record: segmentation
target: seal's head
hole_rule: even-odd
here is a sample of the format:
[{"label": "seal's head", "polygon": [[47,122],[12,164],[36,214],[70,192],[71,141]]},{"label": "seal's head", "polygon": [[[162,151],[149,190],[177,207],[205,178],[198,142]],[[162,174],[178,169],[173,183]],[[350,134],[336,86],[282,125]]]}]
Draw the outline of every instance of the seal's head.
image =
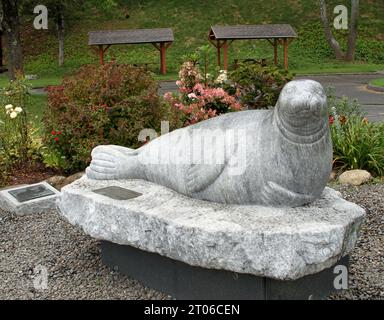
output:
[{"label": "seal's head", "polygon": [[275,113],[278,124],[281,130],[285,133],[291,136],[303,137],[303,142],[311,142],[321,137],[328,128],[328,116],[327,97],[321,84],[312,80],[295,80],[286,84],[281,93],[277,103]]}]

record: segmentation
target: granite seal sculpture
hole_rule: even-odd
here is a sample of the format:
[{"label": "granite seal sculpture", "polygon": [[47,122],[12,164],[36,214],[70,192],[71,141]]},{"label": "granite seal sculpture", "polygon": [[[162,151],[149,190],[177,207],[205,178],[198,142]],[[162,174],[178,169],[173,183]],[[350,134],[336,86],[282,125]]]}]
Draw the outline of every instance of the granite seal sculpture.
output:
[{"label": "granite seal sculpture", "polygon": [[86,172],[88,178],[97,180],[142,179],[167,187],[189,197],[214,202],[229,204],[243,204],[282,207],[280,206],[296,207],[308,204],[320,197],[327,183],[332,167],[332,145],[329,128],[327,108],[327,98],[323,88],[319,83],[311,80],[298,80],[289,82],[283,89],[274,110],[251,110],[227,114],[163,135],[140,148],[136,150],[115,146],[99,146],[92,151],[92,161]]}]

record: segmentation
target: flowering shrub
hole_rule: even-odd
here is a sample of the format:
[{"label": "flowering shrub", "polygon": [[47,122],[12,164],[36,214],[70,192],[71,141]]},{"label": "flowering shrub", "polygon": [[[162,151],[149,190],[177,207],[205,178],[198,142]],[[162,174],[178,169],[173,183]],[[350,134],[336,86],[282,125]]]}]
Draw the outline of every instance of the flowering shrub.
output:
[{"label": "flowering shrub", "polygon": [[334,167],[341,169],[363,169],[380,176],[384,176],[384,124],[380,123],[369,123],[368,119],[355,116],[348,118],[344,117],[342,121],[334,122],[331,126],[331,131],[334,153]]},{"label": "flowering shrub", "polygon": [[275,105],[279,97],[281,91],[285,84],[293,79],[293,75],[288,71],[279,69],[273,66],[264,66],[254,63],[240,63],[237,69],[228,74],[228,78],[232,84],[228,89],[237,92],[243,105],[251,109],[264,109]]},{"label": "flowering shrub", "polygon": [[68,171],[76,171],[84,169],[89,163],[91,159],[91,150],[96,146],[102,144],[116,144],[133,148],[142,145],[138,140],[139,132],[145,128],[160,130],[161,120],[168,120],[170,116],[170,111],[157,94],[157,84],[149,73],[142,68],[126,65],[119,65],[114,62],[101,66],[85,66],[73,77],[65,79],[62,86],[49,88],[48,107],[44,116],[45,138],[45,143],[57,156],[50,155],[46,161]]},{"label": "flowering shrub", "polygon": [[329,120],[334,153],[334,167],[341,170],[348,169],[362,169],[367,170],[376,175],[384,175],[384,125],[380,123],[370,123],[360,109],[359,103],[355,100],[350,100],[346,97],[338,98],[334,96],[334,91],[328,88],[328,102],[330,114]]},{"label": "flowering shrub", "polygon": [[[179,73],[180,80],[176,83],[179,88],[179,92],[176,96],[169,93],[164,94],[165,99],[171,106],[182,114],[182,121],[185,125],[189,125],[229,112],[238,111],[242,109],[240,104],[235,97],[228,94],[223,88],[217,87],[207,82],[208,76],[202,77],[196,63],[188,61],[183,64]],[[222,77],[225,75],[222,72]]]},{"label": "flowering shrub", "polygon": [[23,78],[19,78],[14,81],[10,81],[7,87],[0,90],[0,155],[2,164],[8,167],[22,163],[28,160],[29,150],[31,146],[30,127],[28,120],[26,109],[29,88],[29,84]]}]

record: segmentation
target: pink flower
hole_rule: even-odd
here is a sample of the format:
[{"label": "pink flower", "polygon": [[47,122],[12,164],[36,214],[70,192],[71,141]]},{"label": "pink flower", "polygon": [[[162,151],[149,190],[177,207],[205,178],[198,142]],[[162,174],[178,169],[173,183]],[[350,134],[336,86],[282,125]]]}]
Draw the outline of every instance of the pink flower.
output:
[{"label": "pink flower", "polygon": [[194,86],[193,91],[195,91],[201,94],[202,95],[203,95],[205,91],[203,85],[199,83],[198,83]]},{"label": "pink flower", "polygon": [[197,99],[197,97],[195,93],[190,93],[189,95],[188,93],[188,98],[193,99]]},{"label": "pink flower", "polygon": [[173,97],[172,93],[170,92],[166,92],[164,95],[164,99],[168,101],[171,101]]}]

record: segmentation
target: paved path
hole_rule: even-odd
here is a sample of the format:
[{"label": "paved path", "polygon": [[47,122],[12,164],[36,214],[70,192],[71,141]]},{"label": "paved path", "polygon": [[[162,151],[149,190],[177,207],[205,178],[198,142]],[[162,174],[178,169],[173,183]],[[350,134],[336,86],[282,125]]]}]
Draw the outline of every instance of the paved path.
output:
[{"label": "paved path", "polygon": [[309,78],[317,81],[321,83],[326,87],[330,86],[335,88],[336,94],[339,97],[346,96],[352,99],[357,99],[361,105],[363,110],[367,113],[368,118],[372,121],[384,121],[384,93],[380,93],[368,90],[367,85],[371,80],[384,77],[384,74],[367,74],[365,75],[332,75],[310,76],[301,76],[297,78]]},{"label": "paved path", "polygon": [[[326,87],[334,87],[337,97],[347,96],[352,99],[357,99],[362,106],[362,108],[367,114],[368,118],[372,121],[384,121],[384,93],[379,93],[367,90],[366,86],[371,80],[384,77],[384,74],[366,74],[362,75],[330,75],[308,76],[301,76],[296,78],[307,79],[312,79],[321,83]],[[175,91],[178,89],[174,81],[163,81],[160,85],[160,94],[169,91]]]}]

